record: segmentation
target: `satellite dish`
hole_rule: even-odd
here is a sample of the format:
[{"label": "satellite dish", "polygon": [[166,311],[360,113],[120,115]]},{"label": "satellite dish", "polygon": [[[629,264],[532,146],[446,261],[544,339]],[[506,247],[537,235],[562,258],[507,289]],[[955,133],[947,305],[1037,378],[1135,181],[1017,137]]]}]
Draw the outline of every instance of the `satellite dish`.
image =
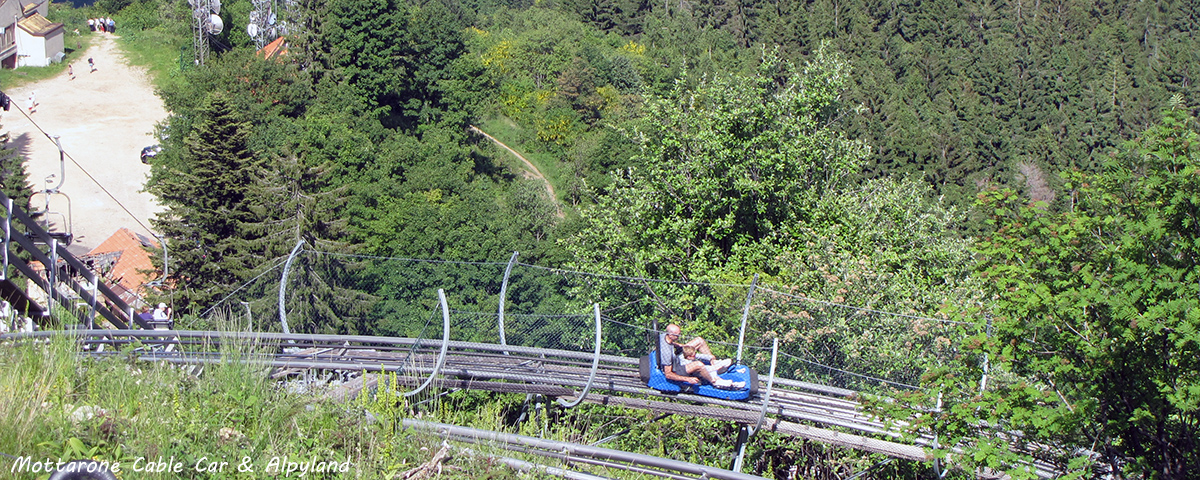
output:
[{"label": "satellite dish", "polygon": [[217,14],[212,14],[209,18],[209,32],[214,35],[220,34],[223,30],[223,21]]},{"label": "satellite dish", "polygon": [[271,25],[275,25],[276,21],[276,17],[275,13],[271,13],[269,17],[268,24]]},{"label": "satellite dish", "polygon": [[252,38],[257,37],[258,33],[259,33],[258,29],[258,25],[252,23],[247,26],[247,31],[248,35]]},{"label": "satellite dish", "polygon": [[211,0],[210,6],[212,10],[213,13],[220,14],[221,4],[220,0]]}]

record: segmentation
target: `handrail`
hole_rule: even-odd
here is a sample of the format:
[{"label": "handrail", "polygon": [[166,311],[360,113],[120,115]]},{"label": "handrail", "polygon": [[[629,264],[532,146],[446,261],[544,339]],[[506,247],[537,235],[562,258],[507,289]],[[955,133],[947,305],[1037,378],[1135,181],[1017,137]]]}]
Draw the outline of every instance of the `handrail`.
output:
[{"label": "handrail", "polygon": [[[36,245],[26,234],[11,234],[11,219],[15,218],[25,228],[28,233],[47,245],[54,245],[55,240],[22,209],[13,205],[12,199],[0,192],[0,199],[7,205],[6,230],[6,239],[15,241],[17,246],[31,255],[33,259],[43,264],[52,273],[56,263],[40,249]],[[90,304],[96,304],[95,292],[101,294],[120,312],[130,311],[129,305],[104,283],[97,281],[93,291],[84,288],[76,282],[70,281],[66,284],[83,299]],[[14,265],[28,278],[34,281],[49,294],[48,296],[70,311],[72,306],[65,300],[53,294],[54,284],[45,281],[27,265],[18,265],[19,258],[13,258],[8,255],[8,249],[6,244],[5,256],[10,264]],[[54,256],[64,261],[69,266],[79,272],[91,271],[86,265],[65,249],[55,249]],[[111,310],[98,305],[95,311],[119,328],[126,328],[128,324]],[[152,328],[138,317],[134,315],[129,321],[147,329]],[[85,319],[79,318],[84,323],[88,323]]]}]

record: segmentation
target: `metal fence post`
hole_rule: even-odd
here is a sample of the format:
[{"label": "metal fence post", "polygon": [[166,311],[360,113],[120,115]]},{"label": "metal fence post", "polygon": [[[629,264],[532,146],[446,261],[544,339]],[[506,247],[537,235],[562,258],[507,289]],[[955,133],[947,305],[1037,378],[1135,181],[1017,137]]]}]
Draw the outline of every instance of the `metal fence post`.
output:
[{"label": "metal fence post", "polygon": [[89,272],[91,275],[91,296],[89,300],[88,329],[94,329],[96,313],[96,307],[98,292],[98,288],[99,276],[94,272]]},{"label": "metal fence post", "polygon": [[752,282],[748,291],[741,321],[741,326],[739,335],[737,355],[736,356],[736,364],[741,364],[743,356],[744,340],[748,319],[749,310],[752,298],[760,275],[756,273],[753,277]]},{"label": "metal fence post", "polygon": [[752,435],[756,434],[762,426],[771,396],[776,372],[779,339],[774,337],[773,342],[771,364],[768,377],[768,383],[765,395],[762,400],[762,407],[759,418],[754,428],[750,433]]},{"label": "metal fence post", "polygon": [[450,332],[450,319],[448,306],[443,289],[439,289],[438,292],[440,306],[442,307],[444,323],[443,332],[443,339],[440,352],[434,368],[425,382],[416,389],[409,392],[403,393],[404,397],[410,397],[421,392],[431,384],[433,380],[439,373],[444,364],[447,355]]},{"label": "metal fence post", "polygon": [[[989,371],[989,362],[990,358],[989,353],[985,350],[983,358],[982,367],[983,372],[981,377],[980,388],[979,390],[981,395],[985,392]],[[986,315],[986,325],[985,336],[990,339],[992,332],[992,316],[989,314]]]},{"label": "metal fence post", "polygon": [[3,251],[3,267],[0,271],[0,280],[7,280],[7,273],[9,265],[9,253],[8,253],[11,236],[12,202],[11,198],[5,198],[6,213],[5,217],[4,226]]},{"label": "metal fence post", "polygon": [[746,426],[742,427],[738,437],[737,452],[732,470],[736,472],[741,472],[745,450],[745,446],[749,438],[754,436],[761,429],[770,400],[776,371],[778,348],[778,337],[773,340],[771,364],[768,377],[768,382],[764,397],[761,399],[762,405],[759,418],[753,428]]},{"label": "metal fence post", "polygon": [[47,304],[47,309],[43,312],[43,316],[52,316],[51,312],[53,308],[56,297],[55,293],[57,289],[55,284],[56,282],[57,258],[57,240],[51,237],[50,242],[50,262],[52,264],[47,266],[48,286],[49,291],[47,293],[48,297]]},{"label": "metal fence post", "polygon": [[[506,294],[511,271],[518,256],[518,252],[514,251],[509,261],[503,276],[502,284],[499,296],[498,319],[499,340],[501,345],[507,345],[506,342],[504,326],[504,310],[506,299]],[[503,354],[508,355],[507,350]]]},{"label": "metal fence post", "polygon": [[284,334],[291,334],[287,322],[285,302],[286,288],[290,268],[294,259],[300,250],[305,240],[301,239],[297,243],[289,255],[284,267],[280,284],[278,298],[278,302],[279,316]]},{"label": "metal fence post", "polygon": [[600,358],[601,350],[602,331],[600,310],[598,303],[594,304],[595,324],[595,342],[593,363],[588,380],[584,388],[573,402],[566,402],[558,398],[559,405],[566,408],[572,408],[580,404],[584,400],[592,385],[596,375]]},{"label": "metal fence post", "polygon": [[743,424],[739,429],[735,448],[737,452],[730,470],[737,473],[741,473],[743,467],[745,450],[750,435],[748,431],[749,427]]}]

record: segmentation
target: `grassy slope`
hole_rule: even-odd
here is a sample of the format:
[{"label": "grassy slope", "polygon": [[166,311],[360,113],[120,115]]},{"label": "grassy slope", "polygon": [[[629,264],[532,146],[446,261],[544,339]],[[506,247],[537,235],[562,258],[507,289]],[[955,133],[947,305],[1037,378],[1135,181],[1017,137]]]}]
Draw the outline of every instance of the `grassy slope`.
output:
[{"label": "grassy slope", "polygon": [[[0,452],[39,460],[63,458],[93,458],[122,463],[125,478],[231,478],[242,458],[249,458],[256,472],[239,474],[236,478],[273,478],[267,470],[272,458],[350,461],[349,478],[385,478],[425,462],[440,448],[438,438],[394,433],[394,421],[406,412],[397,396],[341,405],[303,394],[289,394],[269,380],[263,368],[236,362],[252,352],[248,349],[225,349],[226,362],[210,366],[201,377],[193,377],[170,365],[135,362],[123,355],[101,360],[85,360],[76,355],[74,343],[58,340],[48,344],[0,344],[0,416]],[[446,463],[445,478],[472,478],[466,472],[491,472],[491,478],[515,478],[507,468],[490,466],[472,458],[454,458]],[[131,472],[138,457],[155,459],[161,456],[183,462],[183,471],[178,474]],[[197,471],[195,465],[203,459],[230,462],[223,475]],[[32,473],[14,474],[15,478],[40,478]],[[9,464],[0,470],[12,474]]]},{"label": "grassy slope", "polygon": [[189,39],[183,39],[158,30],[147,30],[138,32],[126,34],[121,37],[119,44],[131,64],[147,68],[152,84],[158,87],[163,87],[164,83],[179,78],[181,62],[181,51],[179,45]]}]

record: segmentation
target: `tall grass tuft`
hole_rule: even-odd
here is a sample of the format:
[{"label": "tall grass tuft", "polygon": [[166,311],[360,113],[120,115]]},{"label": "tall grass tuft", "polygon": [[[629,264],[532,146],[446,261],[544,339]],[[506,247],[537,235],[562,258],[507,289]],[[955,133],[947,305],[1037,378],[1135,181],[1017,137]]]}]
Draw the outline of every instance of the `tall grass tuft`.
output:
[{"label": "tall grass tuft", "polygon": [[35,455],[36,445],[29,440],[52,436],[55,429],[60,428],[65,416],[61,407],[55,407],[71,395],[79,362],[76,356],[74,343],[67,337],[59,337],[49,341],[32,341],[0,344],[0,433],[0,451],[12,455]]}]

